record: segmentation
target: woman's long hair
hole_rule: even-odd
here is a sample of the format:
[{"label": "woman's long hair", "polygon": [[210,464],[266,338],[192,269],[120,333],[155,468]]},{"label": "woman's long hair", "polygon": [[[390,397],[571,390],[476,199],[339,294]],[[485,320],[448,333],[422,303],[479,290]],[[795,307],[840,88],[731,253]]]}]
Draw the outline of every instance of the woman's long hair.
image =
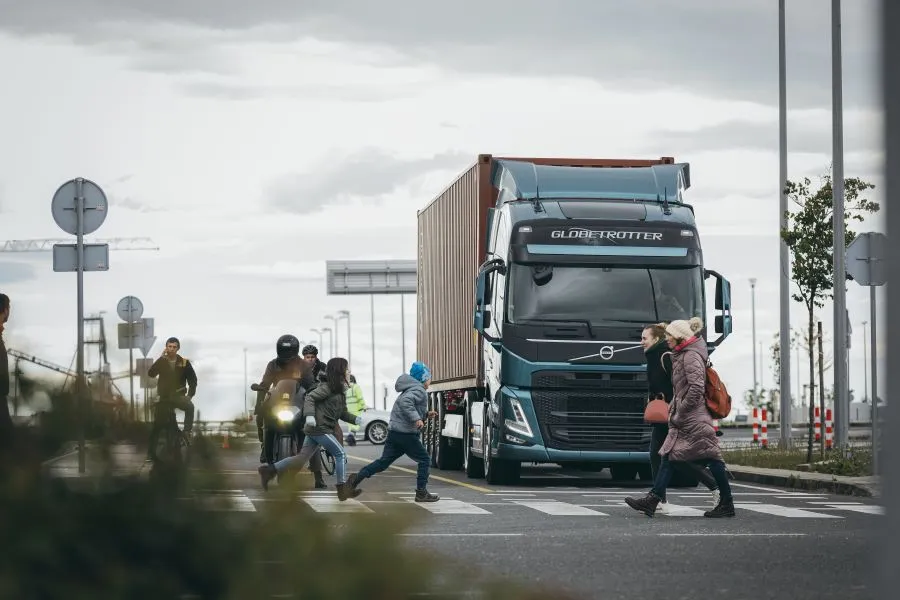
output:
[{"label": "woman's long hair", "polygon": [[330,358],[326,366],[325,375],[327,384],[332,393],[343,393],[347,385],[346,374],[348,367],[348,361],[340,357]]}]

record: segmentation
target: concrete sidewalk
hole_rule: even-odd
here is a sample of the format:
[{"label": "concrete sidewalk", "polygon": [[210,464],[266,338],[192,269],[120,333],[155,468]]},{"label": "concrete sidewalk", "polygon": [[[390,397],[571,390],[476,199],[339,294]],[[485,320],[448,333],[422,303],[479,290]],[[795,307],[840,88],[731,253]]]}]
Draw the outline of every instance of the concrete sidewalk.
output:
[{"label": "concrete sidewalk", "polygon": [[747,482],[806,490],[820,490],[843,495],[871,497],[881,497],[881,487],[880,478],[876,476],[856,477],[841,476],[822,473],[743,466],[729,464],[728,468],[737,481]]}]

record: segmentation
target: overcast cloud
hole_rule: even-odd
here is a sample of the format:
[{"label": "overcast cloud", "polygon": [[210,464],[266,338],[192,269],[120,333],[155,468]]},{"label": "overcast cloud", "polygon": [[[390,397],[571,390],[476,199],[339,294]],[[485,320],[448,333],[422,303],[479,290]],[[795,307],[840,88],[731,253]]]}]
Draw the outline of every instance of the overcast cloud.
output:
[{"label": "overcast cloud", "polygon": [[[735,334],[716,351],[716,365],[734,390],[752,386],[749,277],[757,277],[758,340],[768,340],[777,326],[778,247],[777,2],[767,0],[571,1],[556,5],[531,0],[429,4],[398,0],[377,3],[270,0],[264,7],[236,0],[138,2],[134,0],[0,1],[0,67],[5,77],[0,100],[0,240],[62,237],[50,216],[49,199],[60,184],[76,175],[90,178],[106,190],[111,210],[96,238],[151,237],[159,251],[112,251],[110,272],[85,275],[86,312],[103,313],[108,333],[115,331],[117,299],[130,294],[140,296],[160,338],[179,335],[202,380],[198,404],[205,418],[231,418],[244,407],[244,347],[251,379],[261,372],[279,335],[288,332],[319,344],[311,329],[330,325],[325,316],[346,308],[352,315],[352,349],[347,348],[347,322],[341,321],[338,353],[348,355],[368,399],[388,388],[402,369],[400,299],[376,297],[376,361],[372,365],[369,298],[325,295],[325,265],[328,260],[416,258],[416,213],[482,153],[511,156],[674,157],[691,163],[693,185],[686,197],[695,208],[707,264],[733,281]],[[829,3],[794,0],[788,3],[789,177],[818,176],[831,162]],[[74,275],[52,272],[51,252],[0,256],[0,287],[12,296],[17,310],[5,333],[8,345],[61,365],[70,365],[76,344]],[[881,198],[880,120],[873,69],[877,46],[870,15],[874,0],[844,3],[845,172],[876,182],[872,200]],[[852,284],[847,292],[855,332],[868,314],[865,290]],[[415,301],[406,298],[406,363],[415,356]],[[862,354],[858,343],[850,353],[853,387],[862,388]],[[128,352],[110,348],[113,372],[126,370]],[[793,307],[795,324],[803,319],[801,307]],[[821,312],[829,330],[830,306]],[[879,228],[877,217],[863,227]]]}]

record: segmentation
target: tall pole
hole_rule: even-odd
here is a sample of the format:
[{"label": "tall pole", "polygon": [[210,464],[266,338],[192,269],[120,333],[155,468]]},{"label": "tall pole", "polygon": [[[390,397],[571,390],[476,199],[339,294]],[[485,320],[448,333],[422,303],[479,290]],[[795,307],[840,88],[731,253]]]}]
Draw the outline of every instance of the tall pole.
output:
[{"label": "tall pole", "polygon": [[331,315],[326,315],[325,319],[332,321],[333,325],[332,334],[331,341],[332,339],[332,352],[331,350],[332,357],[338,356],[338,346],[339,342],[338,333],[338,324],[339,316]]},{"label": "tall pole", "polygon": [[758,395],[757,360],[756,322],[755,295],[756,278],[750,278],[751,292],[752,327],[752,342],[753,358],[752,362],[753,370],[753,396],[755,400],[758,400],[757,393]]},{"label": "tall pole", "polygon": [[77,286],[77,341],[76,364],[76,383],[79,431],[78,448],[78,457],[79,473],[84,473],[86,468],[85,445],[86,413],[85,407],[84,364],[84,287],[83,282],[84,260],[84,242],[83,238],[84,224],[84,208],[85,204],[83,179],[79,178],[76,181],[76,238],[77,268],[76,272]]},{"label": "tall pole", "polygon": [[779,234],[780,282],[779,286],[780,322],[779,332],[780,348],[780,440],[782,447],[788,447],[791,443],[792,409],[790,379],[791,374],[790,361],[790,270],[789,251],[786,243],[781,237],[780,232],[788,227],[788,203],[786,190],[787,180],[787,109],[786,82],[786,31],[785,0],[779,0],[779,191]]},{"label": "tall pole", "polygon": [[352,348],[351,331],[351,327],[350,312],[345,310],[338,313],[342,316],[347,319],[347,357],[348,361],[352,366]]},{"label": "tall pole", "polygon": [[377,396],[376,377],[376,367],[375,363],[376,355],[375,330],[375,326],[374,293],[370,297],[371,325],[371,341],[372,363],[372,379],[373,393],[372,397],[374,402]]},{"label": "tall pole", "polygon": [[334,351],[334,338],[333,331],[330,327],[322,328],[323,333],[329,333],[329,344],[328,348],[329,354],[329,358],[333,358],[335,356]]},{"label": "tall pole", "polygon": [[[800,364],[801,366],[800,357],[800,350],[799,345],[795,350],[796,356],[795,356],[798,369],[796,386],[797,388],[797,405],[802,407],[803,401],[803,397],[801,391],[801,387]],[[791,420],[791,427],[793,423]]]},{"label": "tall pole", "polygon": [[878,397],[877,378],[876,311],[876,286],[869,286],[870,292],[870,305],[871,335],[869,340],[871,347],[871,371],[872,391],[870,396],[872,400],[871,408],[872,428],[873,462],[873,475],[878,475],[878,457],[879,447],[878,443],[877,402]]},{"label": "tall pole", "polygon": [[133,348],[129,348],[129,383],[130,401],[132,417],[136,421],[136,414],[134,391],[134,383],[133,379],[135,374],[134,369]]},{"label": "tall pole", "polygon": [[844,219],[845,209],[844,186],[842,82],[841,23],[841,0],[832,0],[832,109],[833,131],[833,199],[834,203],[833,216],[834,227],[833,244],[834,284],[833,288],[834,328],[834,406],[835,442],[838,447],[845,447],[848,441],[849,428],[848,423],[849,412],[847,370],[847,323],[846,300],[845,227]]},{"label": "tall pole", "polygon": [[405,350],[406,350],[405,318],[405,305],[404,294],[400,294],[401,306],[401,358],[402,362],[401,371],[405,371],[407,367]]},{"label": "tall pole", "polygon": [[862,321],[863,329],[863,343],[862,345],[864,357],[864,366],[863,370],[864,376],[864,381],[863,400],[867,400],[871,396],[869,395],[868,378],[867,345],[868,338],[867,333],[867,325],[868,321]]},{"label": "tall pole", "polygon": [[244,384],[243,388],[244,410],[244,416],[247,417],[248,413],[247,390],[249,389],[248,380],[248,349],[244,347],[243,351],[244,357]]}]

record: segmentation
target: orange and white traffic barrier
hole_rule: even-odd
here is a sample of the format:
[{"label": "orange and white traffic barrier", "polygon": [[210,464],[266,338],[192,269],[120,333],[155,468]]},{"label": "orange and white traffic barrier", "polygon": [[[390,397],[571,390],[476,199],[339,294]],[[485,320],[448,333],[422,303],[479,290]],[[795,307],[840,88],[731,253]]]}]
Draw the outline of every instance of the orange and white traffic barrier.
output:
[{"label": "orange and white traffic barrier", "polygon": [[815,442],[820,442],[821,438],[821,416],[820,407],[816,406],[814,409],[814,438]]},{"label": "orange and white traffic barrier", "polygon": [[222,447],[224,449],[229,449],[229,431],[226,429],[224,433]]},{"label": "orange and white traffic barrier", "polygon": [[768,417],[767,409],[763,408],[761,411],[762,416],[760,439],[761,437],[761,444],[763,448],[768,448],[767,422],[767,415]]},{"label": "orange and white traffic barrier", "polygon": [[828,408],[825,415],[825,445],[826,449],[831,449],[833,445],[833,428],[832,413],[832,409]]},{"label": "orange and white traffic barrier", "polygon": [[752,442],[755,444],[759,443],[759,408],[752,408]]}]

